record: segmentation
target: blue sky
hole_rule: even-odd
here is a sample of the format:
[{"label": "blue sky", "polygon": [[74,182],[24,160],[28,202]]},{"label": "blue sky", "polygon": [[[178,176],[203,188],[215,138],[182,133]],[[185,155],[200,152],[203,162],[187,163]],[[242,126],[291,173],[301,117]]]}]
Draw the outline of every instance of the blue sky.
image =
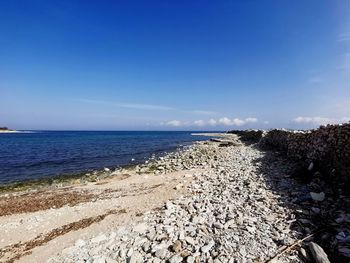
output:
[{"label": "blue sky", "polygon": [[350,114],[350,1],[344,0],[240,1],[65,1],[12,0],[0,2],[0,125],[21,129],[168,130],[216,130],[283,127],[296,128],[316,127],[320,124],[341,122],[349,120]]}]

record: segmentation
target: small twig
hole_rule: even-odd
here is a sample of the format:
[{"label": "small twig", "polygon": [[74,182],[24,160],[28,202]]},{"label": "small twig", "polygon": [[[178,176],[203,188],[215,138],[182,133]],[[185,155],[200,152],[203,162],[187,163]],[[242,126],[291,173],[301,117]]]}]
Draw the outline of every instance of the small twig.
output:
[{"label": "small twig", "polygon": [[264,263],[270,263],[274,260],[276,259],[283,254],[288,252],[301,243],[307,239],[322,231],[324,229],[321,229],[307,236],[302,239],[298,240],[291,245],[285,248],[281,251],[278,253],[273,257],[265,261]]}]

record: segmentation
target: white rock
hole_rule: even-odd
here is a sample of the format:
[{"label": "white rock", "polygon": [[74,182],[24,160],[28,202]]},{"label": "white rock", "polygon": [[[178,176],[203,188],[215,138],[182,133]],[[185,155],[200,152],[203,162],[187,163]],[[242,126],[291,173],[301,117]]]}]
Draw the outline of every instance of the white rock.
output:
[{"label": "white rock", "polygon": [[134,231],[138,233],[143,233],[147,231],[148,227],[149,226],[145,223],[141,223],[137,225],[133,228],[133,232]]},{"label": "white rock", "polygon": [[109,257],[106,257],[105,259],[105,263],[117,263],[119,262]]},{"label": "white rock", "polygon": [[75,242],[75,246],[77,247],[81,247],[85,246],[86,242],[84,240],[80,239],[79,239]]},{"label": "white rock", "polygon": [[130,258],[133,254],[134,253],[133,248],[131,248],[127,251],[127,255],[126,253],[127,257],[129,257]]},{"label": "white rock", "polygon": [[75,250],[75,248],[73,247],[70,247],[66,248],[62,250],[62,254],[72,254]]},{"label": "white rock", "polygon": [[230,219],[232,220],[228,220],[224,225],[225,230],[226,229],[230,227],[235,226],[235,219]]},{"label": "white rock", "polygon": [[109,238],[110,239],[116,239],[114,238],[118,235],[114,232],[111,232]]},{"label": "white rock", "polygon": [[239,251],[242,256],[245,257],[247,253],[246,254],[246,250],[245,246],[240,246]]},{"label": "white rock", "polygon": [[120,249],[119,254],[120,257],[124,259],[125,257],[126,259],[126,251],[124,249]]},{"label": "white rock", "polygon": [[105,257],[103,256],[97,256],[93,257],[93,263],[105,263],[106,261],[105,262]]},{"label": "white rock", "polygon": [[162,249],[158,249],[155,253],[155,255],[157,258],[164,259],[166,257],[167,253],[167,249],[163,248]]},{"label": "white rock", "polygon": [[183,258],[179,255],[175,255],[173,256],[169,259],[169,263],[178,263],[182,262]]},{"label": "white rock", "polygon": [[136,252],[134,252],[131,256],[129,260],[129,263],[142,263],[144,262],[143,259],[142,255],[140,253]]},{"label": "white rock", "polygon": [[201,251],[204,253],[206,253],[210,251],[215,244],[215,243],[212,239],[208,244],[202,247],[201,246]]},{"label": "white rock", "polygon": [[99,243],[106,240],[107,239],[106,235],[102,234],[98,235],[98,236],[91,239],[91,242],[94,243]]},{"label": "white rock", "polygon": [[192,237],[188,236],[186,236],[185,239],[185,241],[191,245],[193,245],[193,247],[196,243],[196,242]]},{"label": "white rock", "polygon": [[246,226],[246,227],[248,231],[248,232],[253,233],[255,233],[256,229],[256,228],[252,226],[253,227],[249,226]]}]

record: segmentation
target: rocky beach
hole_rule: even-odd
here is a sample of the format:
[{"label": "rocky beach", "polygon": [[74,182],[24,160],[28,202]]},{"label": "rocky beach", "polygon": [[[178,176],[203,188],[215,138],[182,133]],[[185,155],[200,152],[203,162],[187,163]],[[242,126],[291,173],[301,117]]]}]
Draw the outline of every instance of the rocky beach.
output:
[{"label": "rocky beach", "polygon": [[46,1],[2,0],[0,6],[0,263],[332,263],[350,263],[350,0],[318,1],[96,1],[73,0]]},{"label": "rocky beach", "polygon": [[[97,262],[102,263],[125,262],[135,263],[148,262],[218,262],[305,262],[313,260],[317,262],[348,262],[350,258],[350,216],[348,195],[334,191],[318,171],[314,172],[311,179],[306,182],[300,164],[278,149],[273,150],[262,147],[261,138],[254,133],[250,138],[235,132],[231,134],[216,134],[212,140],[199,142],[159,158],[154,158],[136,166],[113,170],[107,168],[94,174],[94,180],[77,179],[68,183],[59,183],[18,192],[3,192],[0,197],[0,262]],[[307,160],[310,174],[314,166]]]}]

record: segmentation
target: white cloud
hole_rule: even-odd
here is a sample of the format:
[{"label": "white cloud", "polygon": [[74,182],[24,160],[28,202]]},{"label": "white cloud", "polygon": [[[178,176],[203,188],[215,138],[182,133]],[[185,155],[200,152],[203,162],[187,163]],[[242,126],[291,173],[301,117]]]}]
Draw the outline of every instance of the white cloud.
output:
[{"label": "white cloud", "polygon": [[237,126],[241,126],[245,124],[246,122],[243,120],[236,118],[235,118],[231,121],[231,125]]},{"label": "white cloud", "polygon": [[224,118],[221,118],[217,121],[221,124],[226,125],[228,126],[233,124],[232,123],[230,119],[226,117],[222,117]]},{"label": "white cloud", "polygon": [[233,118],[235,119],[230,119],[226,117],[225,117],[218,119],[218,123],[219,123],[226,126],[242,126],[249,123],[254,123],[258,121],[257,118],[254,118],[250,117],[245,119]]},{"label": "white cloud", "polygon": [[183,125],[183,123],[181,121],[177,120],[171,120],[173,121],[169,121],[165,123],[165,125],[174,127],[178,127]]},{"label": "white cloud", "polygon": [[206,125],[206,122],[202,120],[196,120],[195,122],[194,120],[194,125],[197,126],[201,127]]},{"label": "white cloud", "polygon": [[292,120],[296,123],[303,124],[323,125],[330,123],[331,123],[331,119],[322,117],[305,117],[300,116]]},{"label": "white cloud", "polygon": [[259,120],[257,118],[249,117],[250,118],[246,118],[245,121],[248,123],[255,123]]},{"label": "white cloud", "polygon": [[209,125],[211,126],[215,126],[217,123],[217,121],[213,119],[210,119],[208,122]]},{"label": "white cloud", "polygon": [[338,119],[329,118],[316,116],[317,117],[307,117],[299,116],[293,120],[294,123],[301,124],[308,124],[316,126],[323,125],[341,123],[348,122],[350,119],[350,118],[346,117],[345,117]]},{"label": "white cloud", "polygon": [[164,126],[179,127],[188,127],[195,126],[199,127],[212,126],[242,126],[248,124],[255,123],[259,120],[256,118],[251,117],[243,119],[236,118],[230,119],[226,117],[223,117],[217,120],[215,119],[210,119],[207,121],[203,120],[187,121],[173,120],[165,122],[161,122],[160,125]]}]

